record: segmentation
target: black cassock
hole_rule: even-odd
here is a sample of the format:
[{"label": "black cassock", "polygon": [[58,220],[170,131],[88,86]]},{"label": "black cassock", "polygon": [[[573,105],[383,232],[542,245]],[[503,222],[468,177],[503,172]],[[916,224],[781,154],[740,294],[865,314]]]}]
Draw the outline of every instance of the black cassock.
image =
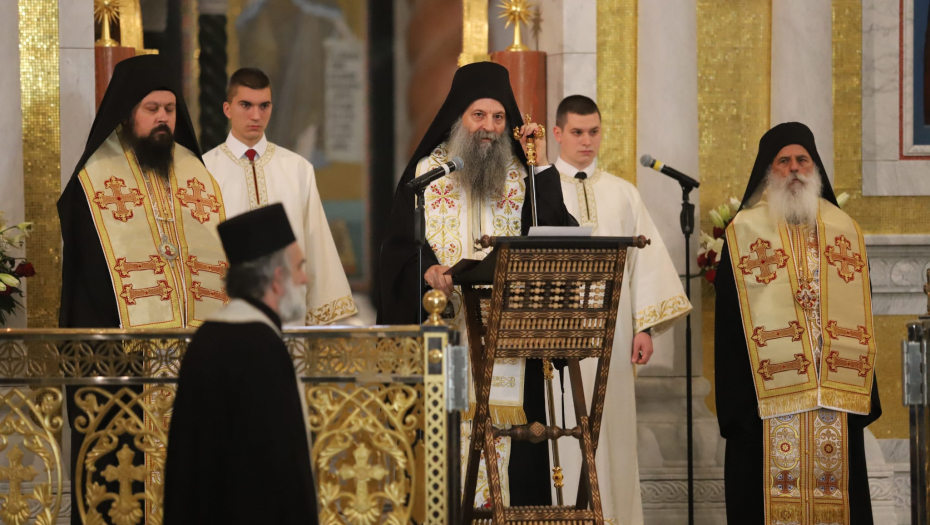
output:
[{"label": "black cassock", "polygon": [[[405,170],[396,191],[386,240],[381,250],[381,303],[378,313],[378,324],[419,324],[425,317],[421,307],[419,320],[416,313],[422,298],[418,297],[419,283],[423,280],[423,291],[428,289],[422,275],[418,275],[417,244],[414,234],[415,207],[413,194],[403,186],[415,177],[417,163],[447,138],[453,124],[476,99],[493,98],[504,106],[508,123],[505,133],[523,124],[512,92],[507,70],[502,66],[489,62],[480,62],[464,66],[457,71],[447,98]],[[511,505],[551,505],[551,491],[548,442],[532,443],[514,441],[509,467],[510,477]],[[577,226],[576,222],[564,206],[558,170],[554,166],[536,174],[537,214],[538,224],[542,226]],[[541,359],[528,359],[526,363],[524,389],[524,410],[528,421],[546,422],[544,384]],[[529,182],[522,212],[522,234],[526,234],[532,224]],[[430,247],[425,245],[423,252],[423,270],[440,263]],[[530,172],[523,150],[518,142],[513,141],[514,154]]]},{"label": "black cassock", "polygon": [[229,307],[254,311],[256,321],[229,323],[210,320],[198,329],[182,362],[170,430],[165,478],[165,524],[247,524],[264,523],[313,525],[318,522],[316,500],[307,435],[294,366],[280,334],[259,316],[266,316],[280,329],[280,319],[261,302],[236,300]]},{"label": "black cassock", "polygon": [[[760,417],[748,349],[743,328],[739,298],[728,248],[726,244],[719,257],[719,267],[714,281],[716,297],[715,332],[715,392],[717,416],[721,434],[726,440],[725,469],[725,496],[728,523],[755,525],[764,523],[764,448],[763,423]],[[851,525],[869,525],[873,522],[867,473],[863,429],[881,416],[881,407],[877,387],[877,376],[873,376],[871,397],[872,409],[868,416],[848,414],[849,496]],[[822,197],[835,205],[836,200],[809,129],[801,123],[787,123],[774,127],[761,140],[757,158],[742,204],[746,206],[764,181],[766,169],[785,145],[798,144],[805,147],[822,173]]]}]

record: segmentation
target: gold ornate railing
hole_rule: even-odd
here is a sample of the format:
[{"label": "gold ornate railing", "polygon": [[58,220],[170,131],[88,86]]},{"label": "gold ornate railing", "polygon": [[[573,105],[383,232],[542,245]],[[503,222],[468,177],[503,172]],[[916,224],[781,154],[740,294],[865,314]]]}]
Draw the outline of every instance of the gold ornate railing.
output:
[{"label": "gold ornate railing", "polygon": [[[169,448],[168,431],[179,369],[193,331],[87,330],[0,330],[0,522],[11,525],[66,523],[68,513],[79,513],[84,523],[161,524],[162,511],[162,473]],[[320,523],[362,525],[449,524],[458,485],[458,428],[456,411],[449,411],[447,374],[452,372],[449,331],[443,327],[409,326],[353,329],[315,328],[285,330],[285,341],[306,394],[312,442],[311,456],[317,484]],[[84,436],[75,461],[69,490],[69,454],[61,450],[68,430]],[[67,404],[71,425],[62,412]]]}]

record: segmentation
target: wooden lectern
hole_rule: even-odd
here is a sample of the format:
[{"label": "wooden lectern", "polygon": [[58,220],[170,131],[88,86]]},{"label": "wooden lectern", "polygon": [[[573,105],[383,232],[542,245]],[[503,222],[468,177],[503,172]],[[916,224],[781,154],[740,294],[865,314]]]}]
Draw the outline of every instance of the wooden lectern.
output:
[{"label": "wooden lectern", "polygon": [[[518,522],[604,524],[595,460],[604,404],[621,287],[628,247],[642,248],[650,242],[641,237],[498,237],[490,241],[496,247],[487,258],[472,269],[453,277],[454,283],[462,286],[476,400],[471,445],[467,461],[463,500],[464,524],[489,521],[495,525]],[[501,436],[537,442],[571,436],[579,440],[583,461],[576,506],[504,507],[497,463],[493,459],[486,461],[492,509],[474,509],[474,503],[481,452],[488,458],[495,458],[494,438]],[[492,427],[488,406],[494,359],[509,358],[567,360],[578,427],[567,429],[535,422],[506,429]],[[579,363],[582,358],[598,358],[591,412],[587,411]]]}]

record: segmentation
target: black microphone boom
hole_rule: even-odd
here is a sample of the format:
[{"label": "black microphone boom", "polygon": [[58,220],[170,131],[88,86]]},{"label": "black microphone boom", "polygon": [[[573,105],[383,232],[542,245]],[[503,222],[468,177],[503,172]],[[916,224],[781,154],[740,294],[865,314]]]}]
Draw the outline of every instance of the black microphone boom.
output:
[{"label": "black microphone boom", "polygon": [[646,154],[641,157],[640,161],[643,166],[660,172],[678,181],[682,186],[690,188],[698,188],[700,183],[694,179],[668,166],[657,160],[653,159],[650,155]]},{"label": "black microphone boom", "polygon": [[463,160],[459,157],[454,157],[448,162],[418,177],[416,177],[404,186],[409,190],[415,192],[423,191],[430,183],[437,179],[448,175],[452,172],[463,168],[464,164]]}]

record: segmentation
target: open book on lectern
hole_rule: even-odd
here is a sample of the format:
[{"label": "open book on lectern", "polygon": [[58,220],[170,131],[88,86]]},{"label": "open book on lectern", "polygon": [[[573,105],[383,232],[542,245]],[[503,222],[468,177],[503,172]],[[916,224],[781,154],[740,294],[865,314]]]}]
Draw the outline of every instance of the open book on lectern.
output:
[{"label": "open book on lectern", "polygon": [[[614,246],[634,246],[640,238],[634,237],[590,237],[592,227],[587,227],[537,227],[531,228],[529,236],[511,237],[497,237],[492,239],[494,247],[508,244],[513,247],[528,248],[562,248],[585,249],[603,248]],[[492,250],[484,260],[462,259],[445,273],[453,278],[453,285],[489,285],[493,283],[497,259],[497,250]]]}]

